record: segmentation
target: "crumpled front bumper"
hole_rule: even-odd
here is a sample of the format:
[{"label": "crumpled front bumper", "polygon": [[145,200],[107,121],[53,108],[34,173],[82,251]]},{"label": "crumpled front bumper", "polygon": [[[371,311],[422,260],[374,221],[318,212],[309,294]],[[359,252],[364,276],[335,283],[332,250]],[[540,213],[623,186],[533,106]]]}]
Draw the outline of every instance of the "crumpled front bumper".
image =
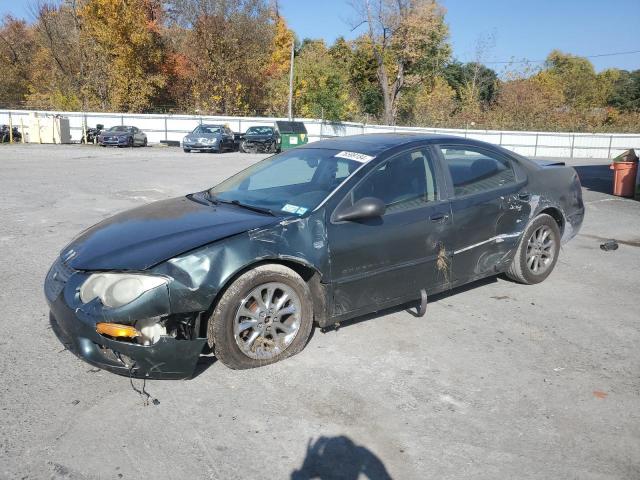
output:
[{"label": "crumpled front bumper", "polygon": [[140,378],[167,379],[183,379],[191,377],[196,367],[197,362],[206,342],[205,337],[192,340],[178,340],[169,336],[163,336],[154,344],[149,346],[111,339],[96,333],[96,322],[101,321],[116,321],[117,319],[101,318],[89,309],[84,310],[82,304],[76,301],[81,275],[71,275],[61,288],[59,284],[59,275],[52,274],[57,265],[53,266],[45,282],[45,293],[50,309],[50,320],[54,331],[61,341],[69,350],[88,363],[102,369],[118,374]]}]

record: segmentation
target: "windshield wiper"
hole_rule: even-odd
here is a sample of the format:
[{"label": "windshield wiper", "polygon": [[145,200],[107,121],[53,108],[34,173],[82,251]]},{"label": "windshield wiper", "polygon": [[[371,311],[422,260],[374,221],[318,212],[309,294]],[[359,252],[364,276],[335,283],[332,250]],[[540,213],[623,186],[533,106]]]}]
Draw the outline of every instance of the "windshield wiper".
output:
[{"label": "windshield wiper", "polygon": [[[223,201],[224,203],[230,203],[243,208],[253,211],[270,215],[275,217],[276,215],[273,210],[248,204],[243,203],[237,200],[232,200],[230,201]],[[221,201],[223,200],[219,200],[217,201]]]},{"label": "windshield wiper", "polygon": [[227,204],[232,204],[239,207],[256,212],[266,214],[273,216],[278,216],[273,210],[248,204],[243,203],[237,200],[226,200],[218,198],[212,195],[209,196],[211,203],[218,204],[222,203]]},{"label": "windshield wiper", "polygon": [[273,216],[278,216],[273,210],[266,208],[243,203],[238,200],[227,200],[219,198],[213,194],[209,191],[201,192],[206,199],[206,200],[215,205],[224,204],[231,204],[253,211],[260,213],[267,214]]}]

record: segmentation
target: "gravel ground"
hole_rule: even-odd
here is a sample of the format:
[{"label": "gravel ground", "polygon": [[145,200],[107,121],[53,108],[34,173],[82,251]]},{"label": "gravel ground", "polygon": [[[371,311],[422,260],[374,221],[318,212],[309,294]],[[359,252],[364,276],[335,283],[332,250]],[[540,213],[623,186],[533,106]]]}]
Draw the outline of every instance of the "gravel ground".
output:
[{"label": "gravel ground", "polygon": [[[303,353],[279,364],[247,371],[231,371],[217,361],[190,381],[148,381],[145,389],[161,403],[145,407],[127,378],[96,370],[65,351],[50,328],[42,287],[45,273],[61,248],[79,231],[119,211],[151,201],[204,189],[261,157],[238,154],[186,154],[176,148],[104,149],[91,146],[0,145],[0,271],[4,274],[0,287],[0,377],[0,478],[128,479],[151,478],[281,479],[334,478],[408,479],[493,478],[583,479],[640,478],[640,342],[638,308],[640,269],[640,202],[609,196],[610,173],[604,160],[573,160],[583,179],[587,216],[580,235],[563,248],[556,270],[544,284],[525,287],[498,277],[434,298],[424,319],[399,310],[350,324],[336,332],[316,333]],[[617,251],[602,252],[598,245],[608,237],[623,241]]]}]

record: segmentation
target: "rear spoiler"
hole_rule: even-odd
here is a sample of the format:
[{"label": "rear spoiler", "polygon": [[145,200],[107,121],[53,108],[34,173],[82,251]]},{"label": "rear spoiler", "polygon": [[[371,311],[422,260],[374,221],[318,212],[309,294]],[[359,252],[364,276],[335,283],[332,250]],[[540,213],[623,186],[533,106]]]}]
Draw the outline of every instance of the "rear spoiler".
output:
[{"label": "rear spoiler", "polygon": [[530,159],[539,166],[542,167],[562,166],[566,166],[566,164],[564,161],[546,160]]}]

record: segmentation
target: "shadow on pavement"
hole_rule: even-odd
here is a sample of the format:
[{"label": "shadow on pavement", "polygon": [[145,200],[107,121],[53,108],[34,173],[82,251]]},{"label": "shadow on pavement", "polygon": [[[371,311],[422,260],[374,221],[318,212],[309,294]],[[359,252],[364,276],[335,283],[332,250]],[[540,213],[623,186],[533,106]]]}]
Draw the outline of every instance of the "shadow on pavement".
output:
[{"label": "shadow on pavement", "polygon": [[613,174],[608,165],[583,165],[573,167],[578,174],[583,188],[593,191],[608,194],[612,194],[612,182]]},{"label": "shadow on pavement", "polygon": [[291,473],[291,480],[309,480],[313,479],[324,480],[356,480],[360,478],[365,478],[371,480],[390,480],[391,478],[382,461],[373,453],[365,447],[357,445],[349,438],[345,436],[321,437],[314,441],[310,439],[308,444],[305,458],[301,467]]}]

